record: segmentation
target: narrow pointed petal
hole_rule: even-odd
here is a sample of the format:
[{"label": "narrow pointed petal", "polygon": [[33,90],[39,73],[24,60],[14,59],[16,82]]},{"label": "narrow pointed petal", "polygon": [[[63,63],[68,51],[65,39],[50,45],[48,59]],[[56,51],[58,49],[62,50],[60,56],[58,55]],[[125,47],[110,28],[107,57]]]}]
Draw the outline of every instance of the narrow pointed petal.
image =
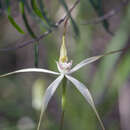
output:
[{"label": "narrow pointed petal", "polygon": [[88,58],[82,61],[74,67],[67,73],[70,74],[78,70],[86,65],[91,63],[97,60],[102,57],[104,56],[102,55],[98,56],[96,56]]},{"label": "narrow pointed petal", "polygon": [[51,71],[46,69],[38,68],[26,68],[28,69],[23,69],[15,71],[1,75],[0,74],[0,78],[3,77],[14,74],[21,73],[34,72],[47,73],[56,75],[60,75],[59,74],[58,72]]},{"label": "narrow pointed petal", "polygon": [[70,76],[66,75],[66,76],[68,79],[69,80],[73,83],[80,92],[84,97],[89,104],[90,104],[94,111],[98,119],[103,130],[105,130],[104,126],[97,111],[92,97],[91,94],[85,85],[80,82],[74,78]]},{"label": "narrow pointed petal", "polygon": [[78,70],[86,65],[91,63],[105,56],[112,54],[118,53],[123,51],[124,49],[125,48],[114,51],[109,52],[104,54],[91,57],[86,59],[82,61],[70,70],[67,74],[70,74]]},{"label": "narrow pointed petal", "polygon": [[46,109],[48,104],[50,100],[54,94],[54,93],[61,82],[64,77],[64,75],[60,75],[56,80],[52,82],[48,88],[46,89],[45,94],[43,98],[43,101],[41,111],[40,117],[37,129],[38,130],[40,129],[40,126],[42,119],[43,114]]}]

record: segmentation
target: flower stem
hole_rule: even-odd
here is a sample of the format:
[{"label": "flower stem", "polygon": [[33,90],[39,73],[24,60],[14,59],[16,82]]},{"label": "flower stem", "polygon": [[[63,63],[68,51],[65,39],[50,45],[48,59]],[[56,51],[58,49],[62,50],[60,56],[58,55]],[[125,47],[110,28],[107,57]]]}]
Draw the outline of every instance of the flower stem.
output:
[{"label": "flower stem", "polygon": [[35,43],[34,46],[34,63],[36,68],[38,68],[38,64],[39,52],[38,43]]},{"label": "flower stem", "polygon": [[66,99],[66,78],[65,76],[63,80],[62,93],[62,105],[61,103],[62,107],[62,112],[60,122],[60,129],[58,130],[63,130],[64,118],[65,109]]}]

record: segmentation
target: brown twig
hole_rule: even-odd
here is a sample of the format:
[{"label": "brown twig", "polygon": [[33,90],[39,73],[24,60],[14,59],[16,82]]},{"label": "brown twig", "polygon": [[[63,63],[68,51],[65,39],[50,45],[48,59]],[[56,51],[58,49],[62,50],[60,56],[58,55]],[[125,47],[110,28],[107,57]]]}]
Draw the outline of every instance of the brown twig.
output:
[{"label": "brown twig", "polygon": [[[20,44],[21,45],[18,45],[14,47],[8,48],[4,48],[0,49],[0,51],[12,51],[17,49],[22,48],[29,45],[39,41],[51,33],[54,29],[59,27],[65,20],[65,19],[69,17],[67,17],[68,15],[67,13],[66,15],[57,22],[56,21],[55,28],[54,27],[50,30],[47,31],[43,34],[37,37],[37,39],[32,39]],[[80,0],[76,0],[76,1],[73,5],[69,10],[70,14],[72,12],[75,7],[79,4]]]},{"label": "brown twig", "polygon": [[126,0],[122,2],[121,3],[117,8],[113,9],[104,15],[95,19],[81,24],[82,25],[95,24],[97,24],[101,22],[106,19],[109,19],[120,12],[122,8],[128,4],[129,0]]}]

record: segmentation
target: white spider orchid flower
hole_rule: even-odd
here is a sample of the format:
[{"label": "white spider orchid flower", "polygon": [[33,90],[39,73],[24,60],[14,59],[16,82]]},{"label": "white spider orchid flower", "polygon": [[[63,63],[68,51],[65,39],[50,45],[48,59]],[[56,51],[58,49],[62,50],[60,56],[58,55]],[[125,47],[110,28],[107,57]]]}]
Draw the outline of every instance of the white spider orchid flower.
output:
[{"label": "white spider orchid flower", "polygon": [[49,86],[46,90],[43,98],[43,102],[42,105],[40,118],[37,130],[39,130],[40,126],[40,121],[41,123],[42,116],[47,107],[50,100],[54,94],[60,83],[62,82],[63,78],[67,78],[68,80],[72,82],[72,83],[79,91],[83,96],[85,99],[90,105],[94,111],[100,123],[103,130],[105,130],[104,126],[101,120],[97,111],[92,97],[90,92],[85,85],[76,79],[71,76],[69,76],[73,73],[86,65],[91,63],[97,60],[106,55],[118,52],[121,50],[117,51],[115,51],[107,53],[103,55],[100,55],[88,58],[82,61],[71,69],[72,63],[72,61],[68,62],[67,51],[65,45],[65,38],[63,35],[62,43],[60,51],[60,55],[59,62],[57,62],[56,61],[59,72],[55,72],[50,70],[39,68],[31,68],[23,69],[11,72],[0,76],[0,78],[3,77],[14,74],[21,73],[31,72],[46,73],[55,75],[59,75]]}]

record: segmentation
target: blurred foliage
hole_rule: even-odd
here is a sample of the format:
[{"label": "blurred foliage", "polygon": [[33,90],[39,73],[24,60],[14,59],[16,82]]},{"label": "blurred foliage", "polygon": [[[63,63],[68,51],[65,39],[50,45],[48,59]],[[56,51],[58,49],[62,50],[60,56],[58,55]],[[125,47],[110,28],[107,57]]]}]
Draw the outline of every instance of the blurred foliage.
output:
[{"label": "blurred foliage", "polygon": [[71,13],[68,8],[66,2],[64,0],[60,0],[61,3],[65,9],[67,13],[71,20],[74,31],[77,37],[79,36],[79,31],[78,27],[73,19],[71,15]]},{"label": "blurred foliage", "polygon": [[[36,39],[37,37],[31,28],[28,22],[24,9],[24,1],[20,1],[20,8],[21,6],[20,10],[21,8],[21,12],[25,25],[27,30],[32,38]],[[37,44],[39,43],[35,43],[34,46],[35,58],[33,59],[35,59],[34,63],[36,68],[37,66],[38,68],[38,45]]]},{"label": "blurred foliage", "polygon": [[[73,64],[75,64],[87,57],[115,50],[126,47],[124,52],[105,57],[99,61],[88,66],[77,72],[74,76],[86,84],[93,94],[99,113],[105,125],[106,129],[111,130],[130,130],[130,124],[125,125],[127,129],[123,129],[120,112],[118,107],[120,94],[118,93],[123,86],[130,80],[130,50],[129,46],[130,38],[130,25],[129,27],[130,19],[130,8],[129,4],[120,10],[120,13],[116,14],[110,20],[105,19],[98,24],[81,25],[82,21],[90,21],[105,14],[105,12],[109,12],[119,5],[120,5],[120,1],[94,0],[83,0],[77,5],[72,13],[68,11],[75,1],[73,0],[68,1],[68,0],[51,1],[47,0],[29,0],[31,1],[23,0],[0,0],[0,26],[1,30],[0,35],[0,48],[6,47],[19,46],[23,42],[27,41],[31,38],[35,39],[45,32],[51,30],[52,33],[34,44],[27,47],[17,49],[10,52],[0,52],[0,61],[1,59],[0,70],[1,74],[4,73],[21,68],[34,67],[42,67],[56,70],[55,60],[58,60],[59,49],[64,26],[59,26],[58,30],[54,24],[61,19],[66,13],[70,18],[72,24],[68,24],[66,39],[70,60],[73,59]],[[46,88],[55,77],[52,77],[39,74],[34,74],[21,74],[7,77],[0,80],[0,130],[34,130],[37,124],[39,117],[39,110],[34,101],[41,100],[41,90]],[[85,130],[93,130],[100,129],[100,127],[94,113],[76,89],[68,82],[67,91],[67,103],[66,107],[64,129]],[[42,127],[47,130],[56,130],[59,128],[59,124],[61,108],[61,89],[58,89],[58,94],[54,96],[48,107],[47,113],[44,117]],[[111,31],[115,35],[108,35]],[[74,32],[77,35],[73,35],[72,27]],[[34,58],[33,53],[35,53],[35,61]],[[39,97],[35,96],[39,93]],[[80,35],[78,39],[76,37]],[[32,102],[34,103],[32,108]],[[123,106],[127,108],[129,106]]]},{"label": "blurred foliage", "polygon": [[19,26],[15,21],[11,15],[11,11],[10,2],[9,0],[6,0],[7,12],[8,18],[10,22],[14,27],[14,29],[15,27],[17,31],[23,34],[24,32],[21,28],[20,26],[19,28]]},{"label": "blurred foliage", "polygon": [[[103,9],[103,0],[89,0],[92,6],[95,10],[99,17],[104,15],[105,13]],[[108,23],[107,19],[104,19],[102,22],[103,25],[106,31],[111,34],[110,30],[109,29],[109,21]]]}]

